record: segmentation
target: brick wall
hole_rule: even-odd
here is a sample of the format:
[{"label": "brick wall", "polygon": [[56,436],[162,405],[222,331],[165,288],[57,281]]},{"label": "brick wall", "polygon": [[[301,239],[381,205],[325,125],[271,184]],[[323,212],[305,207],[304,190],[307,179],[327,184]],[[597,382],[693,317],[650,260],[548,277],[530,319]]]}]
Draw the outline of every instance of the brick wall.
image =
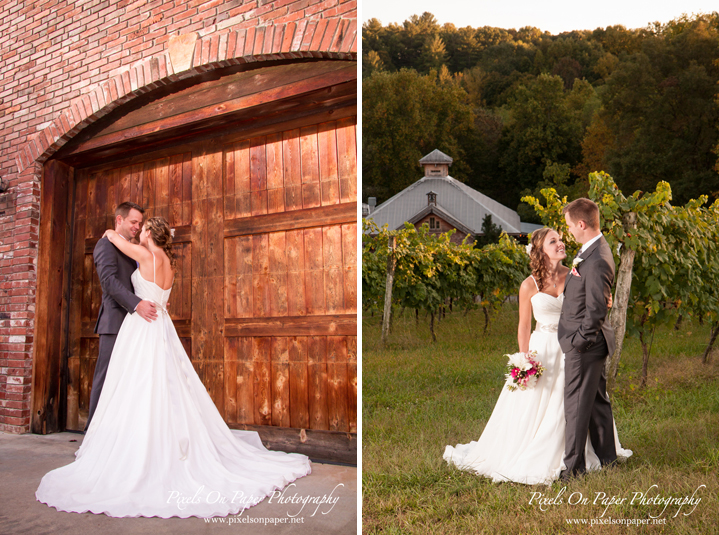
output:
[{"label": "brick wall", "polygon": [[29,432],[38,234],[42,163],[85,127],[117,107],[157,87],[213,69],[246,62],[308,57],[320,57],[357,60],[357,0],[234,0],[230,1],[178,0],[122,0],[50,1],[4,0],[0,18],[0,177],[10,187],[0,194],[0,431],[18,433]]}]

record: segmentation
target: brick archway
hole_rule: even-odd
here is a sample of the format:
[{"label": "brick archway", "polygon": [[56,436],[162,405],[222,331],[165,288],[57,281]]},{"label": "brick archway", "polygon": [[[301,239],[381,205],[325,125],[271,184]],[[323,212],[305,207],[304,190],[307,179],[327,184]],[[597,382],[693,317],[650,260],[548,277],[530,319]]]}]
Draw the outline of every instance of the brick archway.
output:
[{"label": "brick archway", "polygon": [[332,18],[315,21],[304,20],[277,25],[260,26],[244,29],[215,32],[201,37],[195,32],[170,37],[166,52],[147,58],[132,66],[124,68],[96,86],[86,89],[81,96],[73,100],[68,108],[17,151],[16,163],[19,173],[44,163],[64,145],[84,129],[120,106],[155,89],[220,68],[257,62],[270,62],[292,59],[313,58],[357,60],[357,19]]}]

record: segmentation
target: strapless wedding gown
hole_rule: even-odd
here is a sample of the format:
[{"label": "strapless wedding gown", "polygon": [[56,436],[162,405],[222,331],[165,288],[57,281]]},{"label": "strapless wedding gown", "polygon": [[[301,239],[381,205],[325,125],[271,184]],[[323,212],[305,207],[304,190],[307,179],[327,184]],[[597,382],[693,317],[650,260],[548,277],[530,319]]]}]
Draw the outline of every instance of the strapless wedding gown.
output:
[{"label": "strapless wedding gown", "polygon": [[166,307],[170,292],[142,278],[138,268],[131,277],[137,296],[155,302],[158,310],[158,319],[149,324],[137,314],[128,314],[118,334],[97,408],[74,462],[45,474],[36,493],[37,500],[63,511],[102,513],[115,517],[209,517],[233,514],[258,503],[270,493],[311,472],[310,461],[304,455],[267,451],[256,432],[232,431],[226,425],[194,369],[179,339]]},{"label": "strapless wedding gown", "polygon": [[[555,297],[540,291],[531,298],[532,308],[537,324],[530,338],[529,349],[537,351],[538,357],[545,370],[534,389],[510,391],[503,387],[493,412],[478,441],[446,447],[443,457],[449,463],[458,467],[491,478],[494,482],[509,481],[527,484],[548,484],[557,479],[565,467],[563,462],[565,442],[564,391],[564,356],[558,342],[557,326],[564,296]],[[598,470],[601,466],[588,437],[585,453],[587,470]],[[614,432],[618,458],[626,458],[632,455],[632,451],[621,448],[615,426]]]}]

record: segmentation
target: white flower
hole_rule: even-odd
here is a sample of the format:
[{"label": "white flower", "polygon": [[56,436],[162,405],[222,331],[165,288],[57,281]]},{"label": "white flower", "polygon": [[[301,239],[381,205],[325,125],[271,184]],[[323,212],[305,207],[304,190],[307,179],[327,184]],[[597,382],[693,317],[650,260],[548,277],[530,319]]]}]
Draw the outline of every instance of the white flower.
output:
[{"label": "white flower", "polygon": [[531,252],[532,248],[532,244],[530,242],[526,247],[526,253],[529,255]]},{"label": "white flower", "polygon": [[173,228],[171,229],[170,230],[170,234],[173,239],[175,236],[175,229]]},{"label": "white flower", "polygon": [[513,354],[504,356],[508,357],[508,365],[514,367],[518,368],[523,369],[522,367],[526,362],[525,354],[520,352]]},{"label": "white flower", "polygon": [[537,380],[537,376],[533,375],[527,378],[526,387],[528,389],[532,389],[536,386]]},{"label": "white flower", "polygon": [[576,257],[575,257],[572,262],[573,267],[575,267],[581,263],[584,259]]}]

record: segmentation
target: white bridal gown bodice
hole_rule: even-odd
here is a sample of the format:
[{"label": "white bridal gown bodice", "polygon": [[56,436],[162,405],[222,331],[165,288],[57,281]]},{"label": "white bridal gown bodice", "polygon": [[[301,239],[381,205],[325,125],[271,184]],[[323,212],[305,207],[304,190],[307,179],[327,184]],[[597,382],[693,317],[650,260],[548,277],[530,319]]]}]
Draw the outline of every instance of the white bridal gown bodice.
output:
[{"label": "white bridal gown bodice", "polygon": [[[548,484],[557,479],[563,468],[565,419],[564,414],[564,356],[558,342],[557,327],[564,296],[555,297],[538,291],[531,299],[532,309],[537,325],[530,338],[529,349],[537,351],[538,357],[545,370],[534,389],[510,391],[503,387],[493,412],[478,441],[446,447],[443,459],[459,468],[491,478],[495,481],[511,481],[528,484]],[[600,463],[588,438],[586,453],[586,465],[589,470],[600,469]],[[621,449],[615,428],[615,439],[618,457],[629,457],[633,452]]]},{"label": "white bridal gown bodice", "polygon": [[157,303],[158,319],[149,324],[137,314],[128,314],[119,332],[96,411],[74,462],[45,474],[36,494],[38,500],[63,511],[105,513],[111,516],[207,517],[234,514],[261,501],[273,491],[310,472],[310,462],[304,455],[267,451],[255,432],[231,431],[226,425],[194,369],[178,337],[166,308],[170,292],[143,278],[138,268],[131,277],[138,297]]}]

